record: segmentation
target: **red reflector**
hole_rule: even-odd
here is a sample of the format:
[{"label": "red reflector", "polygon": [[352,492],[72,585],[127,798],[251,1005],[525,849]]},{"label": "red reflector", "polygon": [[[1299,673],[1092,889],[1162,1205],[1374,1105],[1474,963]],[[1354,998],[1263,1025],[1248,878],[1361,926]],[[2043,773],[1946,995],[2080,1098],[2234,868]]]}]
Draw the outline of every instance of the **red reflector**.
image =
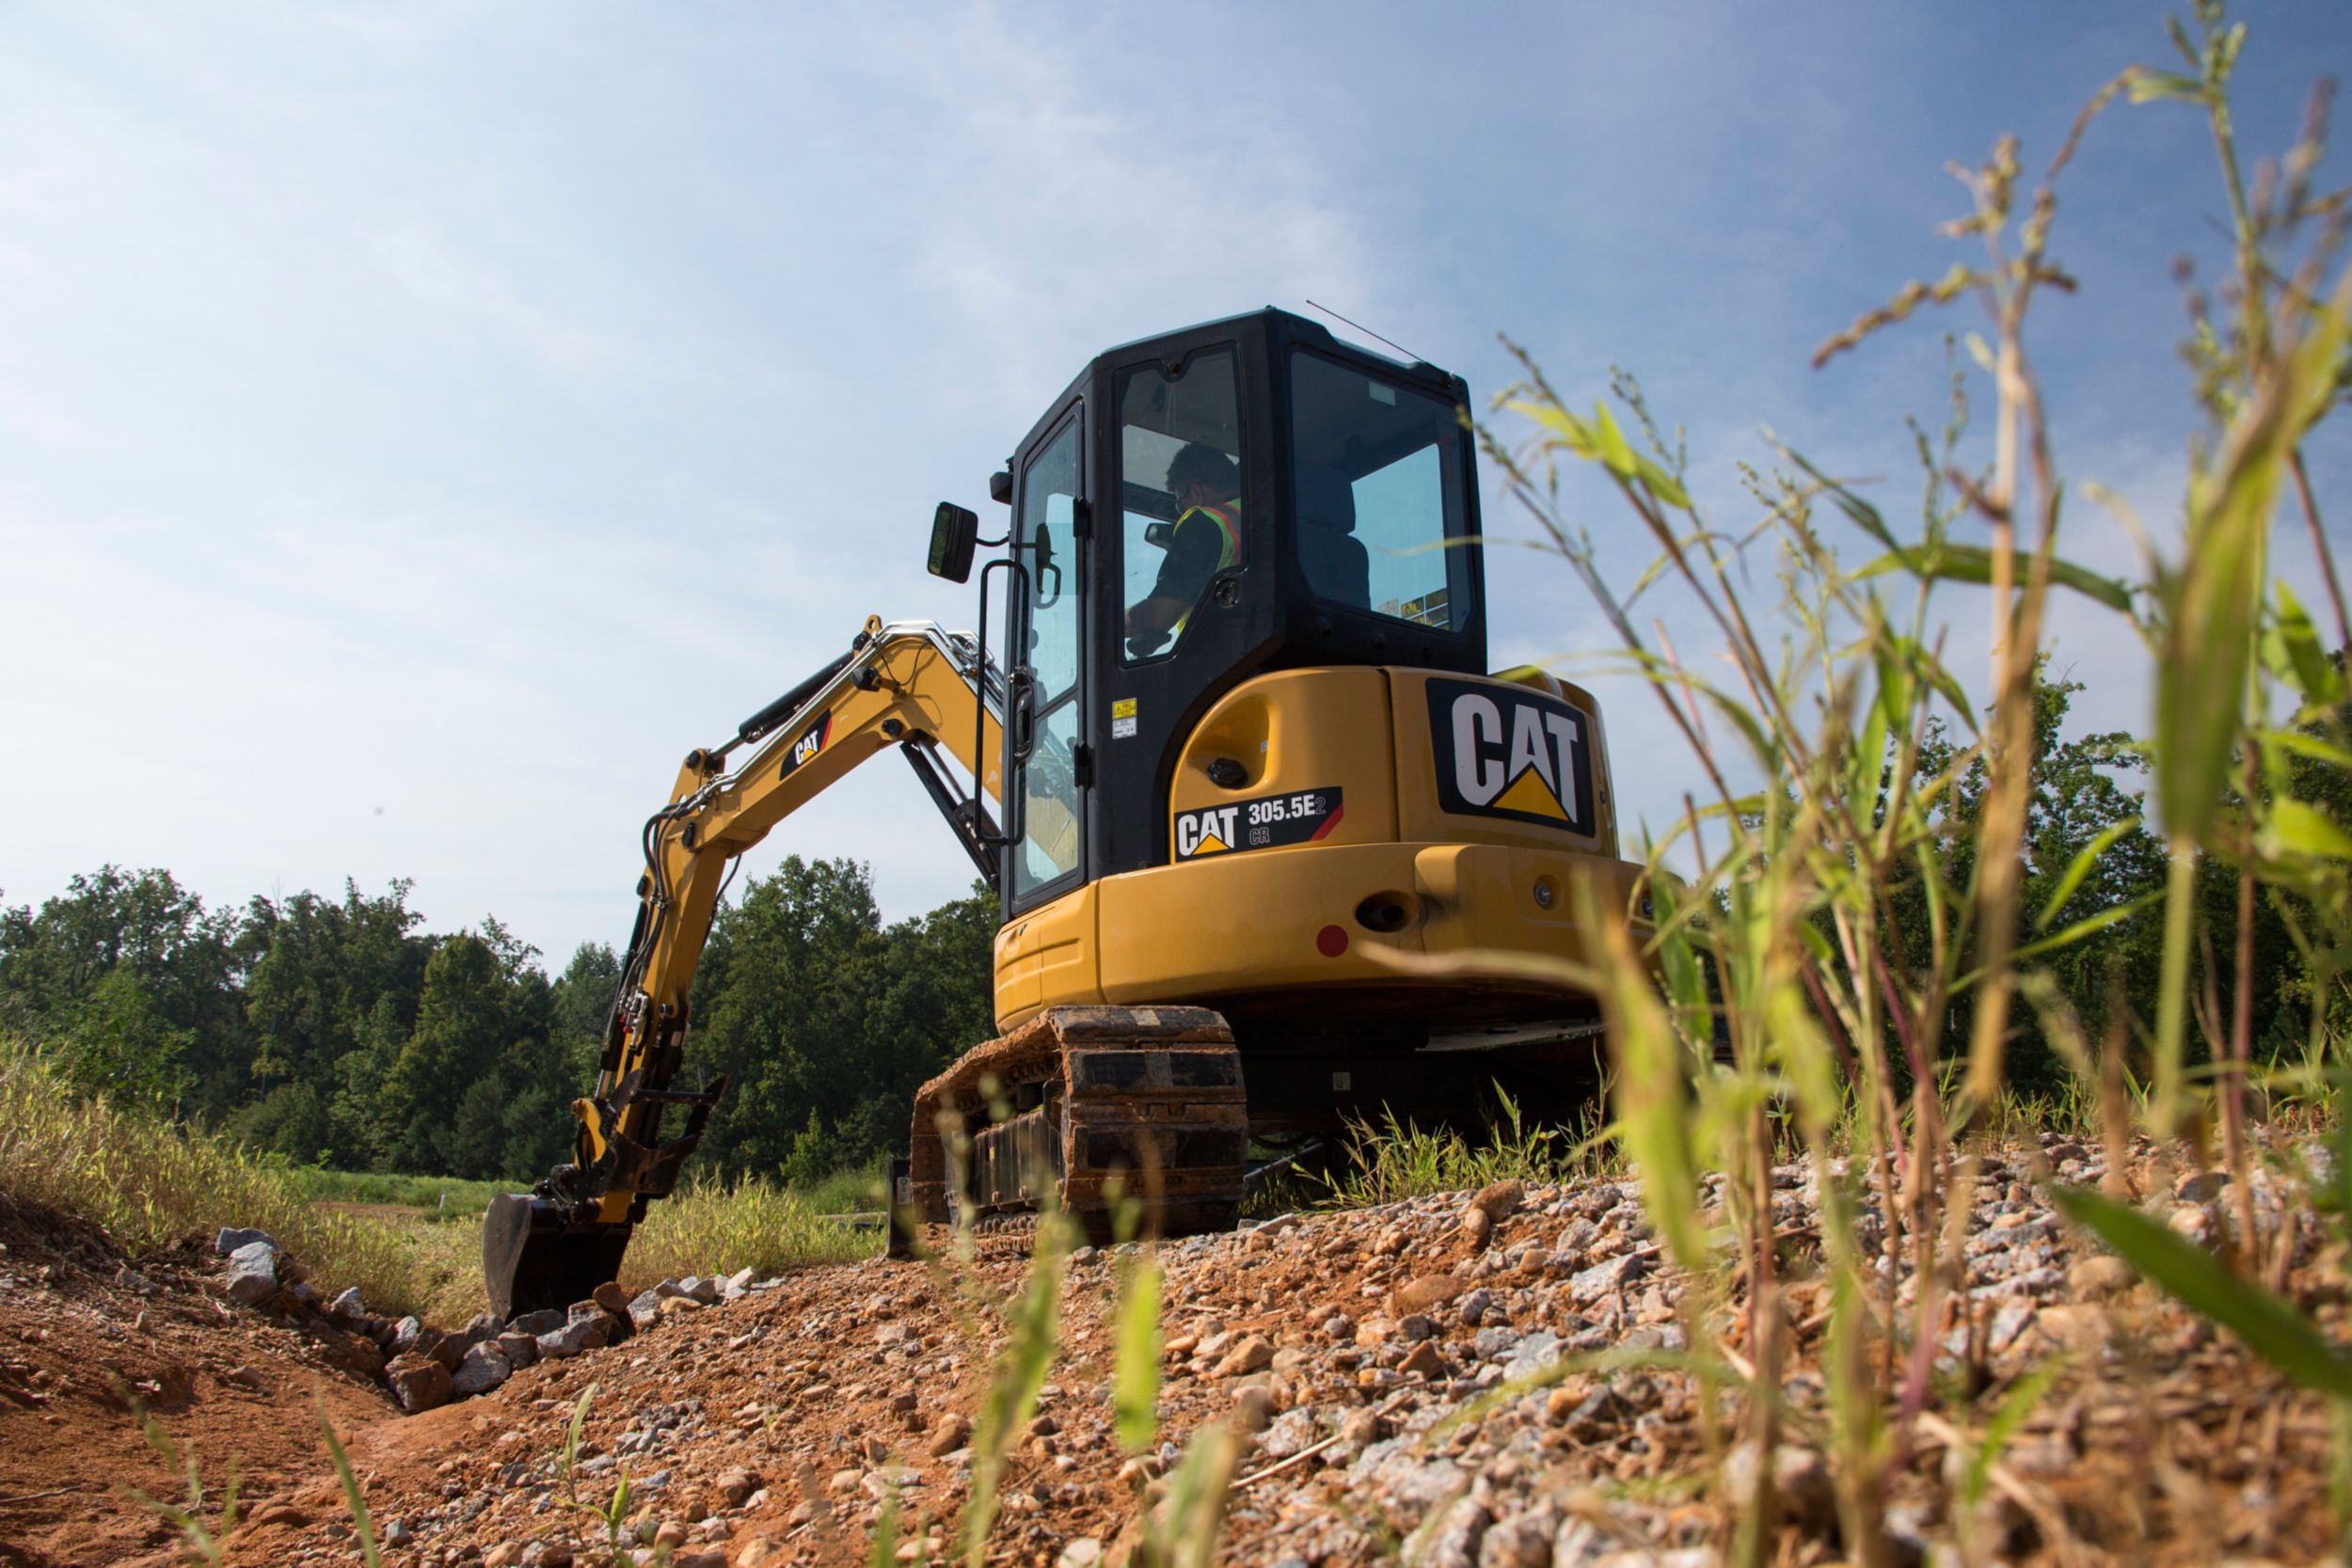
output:
[{"label": "red reflector", "polygon": [[1347,950],[1349,939],[1345,930],[1338,925],[1327,925],[1319,930],[1316,937],[1316,945],[1320,953],[1327,958],[1337,958]]}]

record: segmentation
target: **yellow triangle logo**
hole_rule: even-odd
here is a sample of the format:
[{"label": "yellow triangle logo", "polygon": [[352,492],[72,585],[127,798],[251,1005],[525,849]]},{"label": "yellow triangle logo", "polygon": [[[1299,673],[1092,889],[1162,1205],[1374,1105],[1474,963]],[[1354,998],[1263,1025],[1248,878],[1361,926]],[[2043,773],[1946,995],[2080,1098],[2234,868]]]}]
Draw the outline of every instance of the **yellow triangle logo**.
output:
[{"label": "yellow triangle logo", "polygon": [[1194,856],[1225,851],[1230,847],[1213,833],[1203,837],[1194,851]]},{"label": "yellow triangle logo", "polygon": [[1557,799],[1532,768],[1523,770],[1508,788],[1491,803],[1493,808],[1552,817],[1565,823],[1569,818]]}]

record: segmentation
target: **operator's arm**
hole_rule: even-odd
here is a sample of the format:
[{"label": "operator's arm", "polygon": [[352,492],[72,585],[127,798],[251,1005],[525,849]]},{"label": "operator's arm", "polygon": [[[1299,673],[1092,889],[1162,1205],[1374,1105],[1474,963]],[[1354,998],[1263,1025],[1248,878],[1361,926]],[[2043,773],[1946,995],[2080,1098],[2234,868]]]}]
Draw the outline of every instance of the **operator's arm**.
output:
[{"label": "operator's arm", "polygon": [[1125,625],[1130,653],[1138,657],[1156,651],[1199,599],[1216,570],[1222,555],[1222,537],[1216,524],[1196,509],[1179,522],[1150,594],[1128,610]]}]

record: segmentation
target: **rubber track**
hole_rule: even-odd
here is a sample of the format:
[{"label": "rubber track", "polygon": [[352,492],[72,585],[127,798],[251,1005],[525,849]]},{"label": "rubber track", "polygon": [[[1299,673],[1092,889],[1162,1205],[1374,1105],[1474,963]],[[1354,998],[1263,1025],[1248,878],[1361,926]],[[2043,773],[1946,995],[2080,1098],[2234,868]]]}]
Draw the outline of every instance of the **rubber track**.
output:
[{"label": "rubber track", "polygon": [[[946,1161],[940,1118],[975,1130],[986,1124],[991,1087],[999,1097],[1024,1087],[1042,1087],[1059,1110],[1060,1205],[1100,1241],[1112,1233],[1111,1196],[1120,1190],[1146,1200],[1145,1229],[1166,1237],[1230,1227],[1238,1216],[1244,1190],[1248,1117],[1239,1056],[1222,1016],[1204,1008],[1078,1006],[1050,1009],[1005,1037],[978,1046],[918,1091],[914,1106],[912,1175],[916,1211],[930,1224],[946,1220]],[[982,1212],[1002,1213],[1034,1207],[1018,1201],[990,1205]]]}]

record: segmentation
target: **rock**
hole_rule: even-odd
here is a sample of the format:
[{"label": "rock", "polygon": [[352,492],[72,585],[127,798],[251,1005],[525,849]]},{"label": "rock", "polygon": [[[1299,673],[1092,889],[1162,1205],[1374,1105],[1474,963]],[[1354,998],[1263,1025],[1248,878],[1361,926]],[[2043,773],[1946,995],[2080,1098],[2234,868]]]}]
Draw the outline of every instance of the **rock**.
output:
[{"label": "rock", "polygon": [[404,1412],[414,1415],[448,1403],[453,1390],[451,1372],[437,1361],[410,1353],[395,1357],[386,1368],[387,1382]]},{"label": "rock", "polygon": [[1575,1274],[1568,1282],[1569,1296],[1578,1306],[1590,1306],[1605,1298],[1620,1294],[1645,1273],[1645,1266],[1641,1259],[1634,1254],[1624,1254]]},{"label": "rock", "polygon": [[591,1294],[593,1302],[601,1309],[616,1317],[628,1316],[630,1300],[615,1281],[607,1281],[596,1286]]},{"label": "rock", "polygon": [[723,1299],[731,1301],[748,1293],[755,1275],[755,1269],[745,1268],[721,1281],[721,1294]]},{"label": "rock", "polygon": [[2122,1259],[2109,1255],[2097,1255],[2081,1259],[2068,1268],[2065,1280],[2071,1291],[2094,1298],[2108,1296],[2128,1289],[2137,1281],[2137,1273]]},{"label": "rock", "polygon": [[327,1315],[341,1326],[355,1326],[363,1322],[367,1315],[359,1290],[357,1286],[348,1288],[334,1297],[328,1304],[326,1309]]},{"label": "rock", "polygon": [[1400,1363],[1399,1370],[1406,1374],[1418,1374],[1433,1380],[1446,1375],[1448,1368],[1444,1357],[1433,1340],[1422,1340]]},{"label": "rock", "polygon": [[1437,1330],[1432,1319],[1425,1313],[1409,1313],[1395,1323],[1395,1332],[1408,1341],[1417,1342],[1432,1338]]},{"label": "rock", "polygon": [[517,1560],[517,1568],[572,1568],[573,1555],[570,1546],[558,1543],[532,1542],[525,1545]]},{"label": "rock", "polygon": [[1056,1560],[1056,1568],[1099,1568],[1104,1559],[1104,1544],[1099,1539],[1091,1537],[1079,1537],[1066,1544]]},{"label": "rock", "polygon": [[389,1547],[403,1547],[414,1541],[414,1531],[404,1519],[393,1519],[385,1525],[382,1531],[382,1544]]},{"label": "rock", "polygon": [[1479,1562],[1483,1540],[1493,1520],[1484,1501],[1466,1496],[1454,1501],[1416,1537],[1409,1541],[1400,1558],[1407,1568],[1474,1568]]},{"label": "rock", "polygon": [[2198,1244],[2206,1244],[2212,1240],[2215,1228],[2213,1217],[2206,1208],[2193,1204],[2175,1207],[2168,1217],[2168,1226],[2174,1232]]},{"label": "rock", "polygon": [[227,1292],[231,1299],[244,1306],[259,1306],[277,1294],[280,1285],[278,1265],[280,1254],[275,1244],[266,1239],[244,1243],[230,1253],[226,1282]]},{"label": "rock", "polygon": [[705,1306],[714,1305],[719,1299],[721,1291],[716,1277],[691,1276],[680,1282],[680,1289],[684,1296]]},{"label": "rock", "polygon": [[1396,1291],[1391,1297],[1391,1310],[1401,1317],[1415,1312],[1424,1312],[1455,1301],[1470,1288],[1469,1281],[1451,1274],[1424,1276],[1409,1282]]},{"label": "rock", "polygon": [[257,1392],[268,1393],[270,1386],[266,1375],[258,1369],[250,1365],[241,1365],[221,1375],[221,1381]]},{"label": "rock", "polygon": [[502,1385],[512,1373],[513,1366],[496,1340],[475,1344],[466,1350],[452,1378],[453,1390],[457,1396],[468,1397],[487,1392]]},{"label": "rock", "polygon": [[524,1314],[512,1319],[507,1325],[507,1332],[535,1337],[563,1328],[568,1321],[567,1313],[554,1308],[546,1308]]},{"label": "rock", "polygon": [[935,1424],[926,1450],[934,1458],[941,1458],[968,1445],[973,1430],[970,1418],[959,1413],[950,1412],[942,1416]]},{"label": "rock", "polygon": [[[1772,1478],[1776,1505],[1783,1519],[1813,1532],[1825,1528],[1836,1522],[1836,1497],[1828,1468],[1819,1452],[1785,1443],[1774,1448]],[[1758,1446],[1752,1439],[1736,1445],[1725,1457],[1723,1475],[1726,1503],[1736,1510],[1744,1508],[1758,1481]]]},{"label": "rock", "polygon": [[438,1362],[453,1374],[469,1347],[461,1336],[442,1334],[428,1330],[419,1338],[418,1352]]},{"label": "rock", "polygon": [[1473,1250],[1482,1249],[1486,1245],[1493,1228],[1493,1221],[1484,1210],[1473,1205],[1465,1209],[1460,1221],[1460,1229],[1468,1245]]},{"label": "rock", "polygon": [[506,1542],[491,1547],[484,1556],[482,1568],[513,1568],[521,1554],[521,1547],[517,1543]]},{"label": "rock", "polygon": [[1557,1513],[1549,1507],[1538,1507],[1499,1521],[1488,1528],[1480,1544],[1477,1560],[1480,1568],[1551,1568],[1554,1541],[1559,1522]]},{"label": "rock", "polygon": [[662,1320],[671,1320],[691,1316],[705,1309],[703,1304],[690,1296],[680,1295],[665,1298],[661,1301],[660,1309]]},{"label": "rock", "polygon": [[495,1339],[502,1330],[501,1321],[485,1312],[476,1314],[456,1336],[466,1348]]},{"label": "rock", "polygon": [[386,1358],[375,1341],[358,1332],[338,1330],[321,1325],[305,1329],[319,1339],[330,1363],[352,1375],[373,1382],[381,1381]]},{"label": "rock", "polygon": [[1264,1431],[1273,1419],[1275,1403],[1272,1392],[1262,1384],[1250,1384],[1235,1390],[1234,1403],[1235,1422],[1243,1433],[1252,1434]]},{"label": "rock", "polygon": [[1345,1342],[1353,1337],[1357,1326],[1354,1319],[1343,1311],[1336,1311],[1323,1321],[1321,1331],[1333,1341]]},{"label": "rock", "polygon": [[1590,1568],[1612,1551],[1612,1538],[1591,1520],[1572,1514],[1562,1522],[1551,1544],[1550,1568]]},{"label": "rock", "polygon": [[737,1549],[733,1568],[772,1568],[787,1560],[787,1550],[769,1538],[757,1536]]},{"label": "rock", "polygon": [[1259,1448],[1269,1459],[1281,1460],[1291,1458],[1319,1439],[1319,1424],[1316,1414],[1311,1408],[1296,1408],[1275,1418],[1264,1429],[1259,1440]]},{"label": "rock", "polygon": [[1243,1338],[1216,1364],[1212,1376],[1222,1379],[1244,1375],[1263,1370],[1270,1366],[1274,1357],[1274,1345],[1263,1336],[1252,1334]]},{"label": "rock", "polygon": [[1495,1299],[1491,1291],[1482,1288],[1471,1291],[1461,1299],[1458,1310],[1461,1323],[1468,1327],[1476,1328],[1490,1315],[1495,1313]]},{"label": "rock", "polygon": [[494,1342],[506,1357],[512,1370],[519,1370],[535,1363],[540,1356],[536,1338],[527,1334],[516,1333],[510,1330],[500,1335]]},{"label": "rock", "polygon": [[607,1320],[598,1309],[593,1315],[570,1321],[562,1327],[537,1336],[538,1353],[543,1359],[564,1359],[577,1356],[590,1351],[603,1348],[609,1341]]},{"label": "rock", "polygon": [[2229,1183],[2231,1179],[2225,1171],[2192,1172],[2183,1177],[2175,1186],[2173,1196],[2185,1203],[2203,1204],[2212,1202]]},{"label": "rock", "polygon": [[657,1291],[650,1289],[641,1292],[628,1304],[628,1314],[634,1327],[641,1331],[652,1326],[659,1321],[661,1298]]},{"label": "rock", "polygon": [[393,1326],[389,1349],[395,1354],[405,1354],[415,1350],[420,1338],[425,1331],[421,1320],[412,1315],[400,1319]]},{"label": "rock", "polygon": [[2107,1340],[2109,1326],[2106,1314],[2100,1307],[2085,1304],[2060,1303],[2042,1308],[2036,1316],[2034,1332],[2057,1350],[2086,1350],[2098,1348]]},{"label": "rock", "polygon": [[274,1240],[265,1232],[256,1228],[224,1227],[218,1231],[215,1243],[215,1252],[221,1257],[231,1257],[242,1248],[258,1243],[266,1243],[276,1250]]},{"label": "rock", "polygon": [[758,1486],[760,1479],[754,1473],[739,1467],[721,1473],[715,1483],[727,1507],[740,1507]]},{"label": "rock", "polygon": [[1558,1362],[1562,1354],[1558,1336],[1549,1331],[1536,1331],[1519,1338],[1504,1367],[1504,1376],[1508,1381],[1518,1382],[1542,1374]]},{"label": "rock", "polygon": [[1471,1199],[1470,1207],[1485,1214],[1491,1223],[1499,1224],[1518,1212],[1523,1200],[1525,1189],[1523,1183],[1517,1180],[1507,1179],[1491,1183],[1478,1192]]},{"label": "rock", "polygon": [[688,1530],[682,1523],[672,1519],[661,1524],[656,1531],[652,1544],[661,1551],[673,1553],[679,1547],[685,1544],[688,1539]]}]

